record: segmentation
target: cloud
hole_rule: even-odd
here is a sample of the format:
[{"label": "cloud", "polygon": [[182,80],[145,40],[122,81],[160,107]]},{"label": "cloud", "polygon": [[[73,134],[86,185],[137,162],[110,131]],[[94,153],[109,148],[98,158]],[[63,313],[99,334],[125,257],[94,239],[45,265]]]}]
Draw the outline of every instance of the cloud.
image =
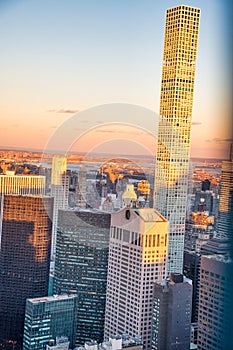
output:
[{"label": "cloud", "polygon": [[101,130],[97,129],[94,131],[97,133],[103,133],[116,134],[121,133],[119,134],[134,135],[143,135],[144,133],[140,131],[124,131],[120,129],[119,130],[113,129],[114,130],[108,129]]},{"label": "cloud", "polygon": [[66,114],[64,113],[73,114],[77,113],[81,110],[75,109],[57,109],[59,110],[55,109],[52,109],[48,110],[48,112],[57,113],[62,113]]},{"label": "cloud", "polygon": [[198,121],[194,121],[193,120],[192,125],[201,125],[203,123]]},{"label": "cloud", "polygon": [[206,139],[205,142],[209,142],[220,143],[229,143],[227,142],[232,143],[233,141],[233,139],[231,138],[214,138],[212,139]]}]

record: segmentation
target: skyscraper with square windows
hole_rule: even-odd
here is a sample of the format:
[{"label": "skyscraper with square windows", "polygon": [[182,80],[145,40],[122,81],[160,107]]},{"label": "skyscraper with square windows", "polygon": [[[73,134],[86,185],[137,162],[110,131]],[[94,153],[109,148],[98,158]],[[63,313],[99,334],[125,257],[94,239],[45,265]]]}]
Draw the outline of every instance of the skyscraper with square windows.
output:
[{"label": "skyscraper with square windows", "polygon": [[161,87],[157,153],[156,158],[155,187],[155,200],[154,207],[170,222],[169,235],[168,268],[168,275],[172,272],[177,272],[182,273],[186,208],[188,176],[190,149],[190,137],[194,87],[199,27],[200,13],[200,9],[182,5],[167,9],[166,17]]},{"label": "skyscraper with square windows", "polygon": [[52,222],[51,220],[53,207],[53,199],[46,196],[5,195],[2,200],[1,207],[0,248],[0,342],[6,345],[12,340],[15,344],[15,349],[21,349],[23,337],[23,331],[25,307],[26,299],[29,298],[46,296],[48,292],[49,270],[51,244]]},{"label": "skyscraper with square windows", "polygon": [[141,336],[143,341],[144,350],[151,350],[152,320],[154,283],[158,280],[163,280],[166,276],[167,244],[167,238],[168,222],[154,208],[133,208],[125,207],[124,209],[112,214],[111,223],[111,231],[109,255],[107,290],[105,321],[105,338],[106,340],[113,335],[127,333],[131,336]]}]

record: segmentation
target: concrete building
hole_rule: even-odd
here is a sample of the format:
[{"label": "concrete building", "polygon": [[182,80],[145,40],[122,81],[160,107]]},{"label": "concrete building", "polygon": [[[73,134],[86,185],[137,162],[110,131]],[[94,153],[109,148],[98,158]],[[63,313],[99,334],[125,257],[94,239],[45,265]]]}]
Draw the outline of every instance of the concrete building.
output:
[{"label": "concrete building", "polygon": [[155,350],[190,350],[191,323],[192,295],[192,282],[188,279],[184,279],[183,275],[179,274],[172,274],[169,282],[167,281],[158,282],[155,284],[154,297],[153,323],[152,342],[152,349]]},{"label": "concrete building", "polygon": [[112,213],[111,222],[111,232],[109,254],[108,276],[106,305],[105,322],[105,339],[107,339],[113,334],[118,334],[127,333],[131,336],[138,335],[142,337],[144,348],[146,350],[151,350],[151,342],[153,299],[153,291],[155,281],[164,279],[166,275],[166,270],[167,250],[168,242],[167,237],[168,223],[155,209],[147,208],[140,209],[127,207],[115,213]]},{"label": "concrete building", "polygon": [[110,226],[111,214],[106,212],[86,209],[87,210],[59,210],[57,240],[57,249],[55,263],[53,294],[76,293],[78,296],[77,309],[78,307],[77,322],[76,343],[81,345],[90,340],[95,339],[99,342],[103,341],[104,323],[107,277],[110,230]]},{"label": "concrete building", "polygon": [[200,278],[199,301],[198,324],[199,325],[198,332],[198,342],[197,340],[198,350],[222,350],[233,349],[232,326],[232,291],[233,285],[232,272],[233,262],[228,256],[220,255],[201,256]]},{"label": "concrete building", "polygon": [[[66,337],[66,342],[69,350],[69,344],[72,348],[75,346],[77,315],[77,295],[55,295],[50,297],[46,297],[27,299],[26,304],[24,328],[23,350],[38,350],[45,349],[50,340],[62,335]],[[65,343],[63,342],[59,342],[59,337],[56,345]]]},{"label": "concrete building", "polygon": [[21,349],[23,338],[24,316],[26,299],[42,296],[46,296],[48,292],[49,268],[51,242],[52,224],[51,220],[53,207],[53,199],[49,197],[35,196],[9,195],[5,195],[2,201],[1,208],[0,247],[0,342],[6,345],[10,341],[15,341],[15,349]]},{"label": "concrete building", "polygon": [[172,272],[178,272],[182,274],[186,210],[190,148],[190,137],[192,113],[194,85],[198,40],[200,13],[200,9],[183,5],[167,9],[166,18],[164,45],[159,119],[158,132],[158,140],[156,160],[155,185],[155,200],[154,207],[170,222],[169,231],[168,275]]}]

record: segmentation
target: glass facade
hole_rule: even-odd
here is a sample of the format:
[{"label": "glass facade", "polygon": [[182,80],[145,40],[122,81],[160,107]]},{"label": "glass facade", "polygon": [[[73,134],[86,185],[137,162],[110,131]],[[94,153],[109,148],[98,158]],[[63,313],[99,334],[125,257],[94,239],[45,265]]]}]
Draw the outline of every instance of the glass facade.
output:
[{"label": "glass facade", "polygon": [[28,299],[26,303],[25,322],[24,327],[23,350],[39,350],[46,349],[46,344],[48,344],[51,339],[56,339],[57,336],[65,336],[68,338],[71,348],[75,346],[76,327],[77,317],[77,296],[73,295],[63,295],[57,296],[31,299]]},{"label": "glass facade", "polygon": [[15,345],[15,349],[21,349],[23,334],[25,307],[26,298],[46,296],[48,292],[49,269],[52,227],[50,217],[52,217],[53,199],[48,197],[34,196],[10,195],[5,195],[2,201],[1,209],[2,213],[0,249],[0,342],[6,344],[10,341],[14,341]]},{"label": "glass facade", "polygon": [[83,344],[89,340],[94,339],[99,342],[103,341],[104,323],[106,292],[110,228],[111,215],[109,213],[89,210],[59,210],[58,221],[57,241],[55,265],[54,282],[53,292],[57,294],[70,293],[76,293],[78,296],[78,302],[76,344]]}]

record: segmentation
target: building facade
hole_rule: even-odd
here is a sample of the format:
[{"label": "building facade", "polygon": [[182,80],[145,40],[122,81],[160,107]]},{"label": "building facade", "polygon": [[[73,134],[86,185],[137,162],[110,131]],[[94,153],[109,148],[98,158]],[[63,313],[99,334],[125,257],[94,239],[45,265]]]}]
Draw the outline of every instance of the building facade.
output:
[{"label": "building facade", "polygon": [[199,350],[225,350],[233,348],[232,329],[232,290],[233,286],[232,271],[233,264],[231,259],[227,256],[215,254],[217,255],[201,256],[200,278],[199,299],[198,324],[199,325],[198,332],[198,337],[197,344]]},{"label": "building facade", "polygon": [[44,195],[45,193],[46,178],[45,176],[33,175],[17,175],[11,174],[13,175],[0,175],[0,194],[18,194],[25,195],[29,194],[38,195]]},{"label": "building facade", "polygon": [[59,336],[67,337],[67,341],[72,349],[75,345],[77,314],[77,295],[56,295],[49,297],[27,299],[26,304],[24,328],[23,346],[23,350],[44,350],[51,339],[55,339]]},{"label": "building facade", "polygon": [[190,350],[191,324],[192,296],[192,282],[188,279],[184,279],[183,275],[171,273],[170,281],[163,281],[155,283],[154,296],[153,324],[152,339],[152,350]]},{"label": "building facade", "polygon": [[217,233],[220,238],[228,238],[233,240],[233,150],[231,144],[230,160],[222,162],[221,183],[220,198],[219,205],[218,218]]},{"label": "building facade", "polygon": [[76,341],[78,345],[82,345],[87,341],[95,339],[99,342],[103,341],[105,307],[109,248],[110,228],[111,214],[106,212],[95,210],[59,210],[57,240],[57,249],[55,263],[53,294],[76,293],[78,296],[77,308],[78,306]]},{"label": "building facade", "polygon": [[167,245],[168,245],[167,235],[168,223],[156,210],[149,208],[138,209],[126,207],[116,213],[112,213],[111,226],[107,290],[105,321],[105,340],[115,334],[127,333],[131,336],[142,336],[143,344],[145,350],[151,350],[151,329],[153,302],[153,290],[155,281],[164,279],[166,275]]},{"label": "building facade", "polygon": [[52,215],[53,203],[53,199],[48,197],[37,196],[5,195],[2,200],[1,211],[0,246],[0,342],[6,344],[10,341],[15,342],[15,350],[22,345],[23,335],[24,316],[26,299],[41,296],[46,296],[48,292],[49,270],[52,224],[50,217]]},{"label": "building facade", "polygon": [[155,200],[154,207],[170,222],[169,237],[168,268],[168,275],[172,272],[178,272],[182,274],[186,209],[190,147],[190,137],[192,113],[194,84],[196,65],[200,13],[200,9],[182,5],[167,10],[166,19],[163,60],[161,90],[160,101],[160,110],[158,130],[158,140],[156,160],[155,185]]},{"label": "building facade", "polygon": [[51,184],[51,196],[54,197],[53,223],[52,239],[51,257],[53,261],[55,259],[56,245],[57,226],[58,216],[58,209],[66,209],[68,206],[69,183],[69,179],[66,173],[67,167],[67,161],[66,157],[58,156],[54,156],[52,161]]}]

